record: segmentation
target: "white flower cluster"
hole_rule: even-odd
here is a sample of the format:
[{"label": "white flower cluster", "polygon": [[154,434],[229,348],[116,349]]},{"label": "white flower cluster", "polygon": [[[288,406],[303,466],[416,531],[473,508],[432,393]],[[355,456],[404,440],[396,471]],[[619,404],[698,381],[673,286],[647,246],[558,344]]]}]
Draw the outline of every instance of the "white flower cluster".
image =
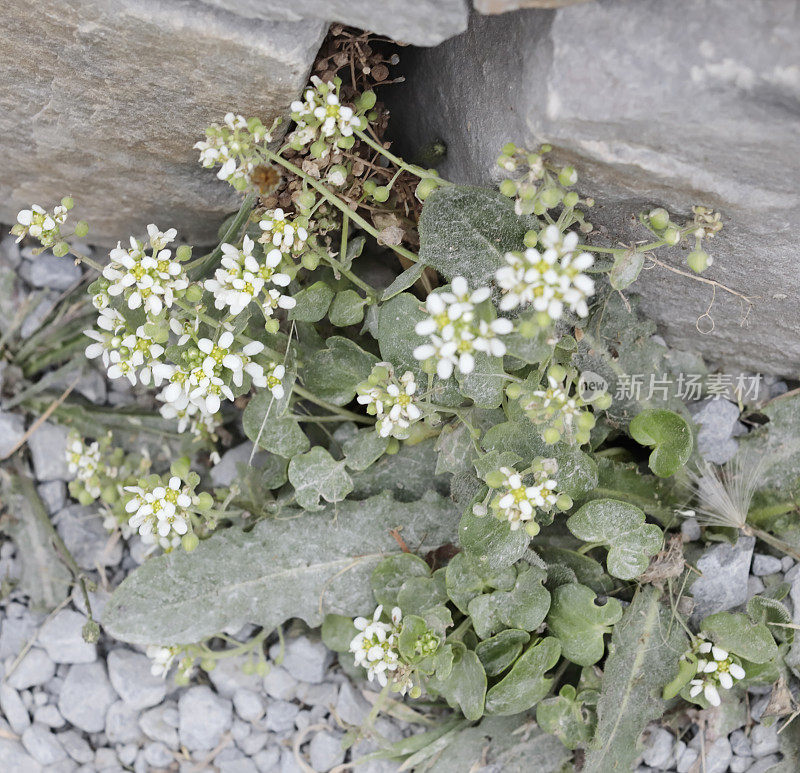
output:
[{"label": "white flower cluster", "polygon": [[419,360],[435,358],[437,374],[442,379],[448,379],[456,366],[462,374],[470,374],[475,368],[475,352],[482,352],[498,357],[503,356],[506,351],[505,344],[497,337],[512,332],[513,326],[509,319],[497,318],[490,322],[475,319],[475,307],[490,297],[490,288],[480,288],[470,293],[466,279],[457,276],[452,280],[450,292],[431,292],[426,299],[427,318],[417,323],[415,330],[418,335],[428,337],[430,342],[419,346],[414,351],[414,357]]},{"label": "white flower cluster", "polygon": [[[251,237],[245,236],[241,250],[229,244],[222,244],[221,268],[216,269],[214,278],[204,281],[204,288],[214,296],[214,305],[218,309],[229,307],[230,314],[238,315],[260,294],[268,281],[279,287],[286,287],[291,281],[287,274],[275,272],[275,268],[281,263],[281,253],[277,250],[270,251],[265,258],[265,265],[260,265],[252,253],[255,245]],[[267,315],[271,315],[276,306],[287,309],[295,307],[296,300],[289,296],[285,296],[276,290],[270,288],[265,295],[264,308]]]},{"label": "white flower cluster", "polygon": [[131,310],[143,307],[147,314],[157,316],[163,309],[172,307],[175,298],[187,288],[189,283],[180,262],[172,259],[172,251],[163,248],[173,241],[177,233],[174,228],[162,233],[154,224],[148,224],[148,230],[151,254],[147,254],[144,244],[130,236],[130,249],[123,249],[119,243],[110,253],[110,262],[103,270],[103,276],[111,283],[107,290],[108,295],[114,297],[122,295]]},{"label": "white flower cluster", "polygon": [[[381,686],[387,686],[389,676],[393,677],[400,665],[400,658],[398,646],[398,639],[401,627],[402,613],[399,607],[393,607],[391,614],[391,623],[382,622],[383,605],[376,607],[371,621],[363,617],[354,618],[354,626],[359,632],[350,643],[349,650],[354,656],[355,665],[366,668],[369,681],[376,679]],[[401,685],[401,693],[405,691]]]},{"label": "white flower cluster", "polygon": [[421,419],[421,411],[414,402],[417,385],[414,375],[411,371],[406,371],[398,380],[390,363],[382,362],[375,367],[368,380],[357,386],[357,403],[367,406],[368,414],[377,416],[376,429],[381,437],[393,437],[406,440],[410,426]]},{"label": "white flower cluster", "polygon": [[264,233],[258,240],[266,245],[272,245],[279,253],[295,255],[299,254],[304,248],[309,235],[305,219],[299,218],[289,218],[281,207],[264,213],[259,220],[259,226]]},{"label": "white flower cluster", "polygon": [[77,435],[72,435],[69,439],[66,450],[66,457],[69,473],[77,480],[84,484],[87,492],[96,498],[100,496],[100,487],[93,480],[97,480],[96,476],[100,463],[101,454],[98,441],[87,444]]},{"label": "white flower cluster", "polygon": [[16,241],[21,241],[25,236],[29,235],[37,239],[46,248],[52,247],[60,238],[60,226],[66,221],[68,213],[67,207],[60,205],[56,206],[51,214],[38,205],[33,204],[30,209],[22,209],[17,216],[17,224],[11,231],[18,237]]},{"label": "white flower cluster", "polygon": [[693,653],[700,656],[697,661],[697,676],[689,682],[690,686],[689,695],[695,697],[702,693],[708,703],[715,707],[720,705],[721,700],[718,688],[731,689],[736,681],[744,679],[746,675],[741,665],[732,660],[729,652],[701,637],[693,647]]},{"label": "white flower cluster", "polygon": [[332,82],[325,83],[318,76],[312,76],[311,80],[313,85],[304,92],[303,99],[292,102],[290,108],[293,120],[297,123],[297,128],[288,139],[302,146],[319,139],[336,144],[343,138],[351,137],[354,130],[362,128],[364,123],[351,107],[340,105],[336,87]]},{"label": "white flower cluster", "polygon": [[548,386],[543,389],[534,390],[530,394],[531,400],[529,404],[525,406],[527,410],[542,410],[547,415],[559,414],[565,426],[569,428],[572,424],[575,418],[583,412],[583,406],[577,395],[570,396],[569,390],[564,388],[553,376],[548,375]]},{"label": "white flower cluster", "polygon": [[[531,485],[526,485],[521,474],[509,467],[501,467],[500,472],[503,476],[499,486],[493,486],[499,490],[492,500],[490,505],[496,517],[509,522],[511,531],[517,531],[524,523],[532,520],[536,509],[550,509],[556,505],[558,494],[555,490],[557,485],[555,480],[551,479],[545,471],[537,471],[533,473],[534,481]],[[486,511],[485,506],[475,505],[473,509],[476,514],[483,515]]]},{"label": "white flower cluster", "polygon": [[174,547],[180,543],[180,538],[189,531],[191,508],[195,505],[191,491],[181,478],[173,475],[166,484],[162,482],[154,487],[126,486],[124,490],[133,495],[126,503],[125,510],[130,515],[128,523],[131,528],[137,530],[146,544],[152,544],[157,541],[165,547]]},{"label": "white flower cluster", "polygon": [[594,281],[582,272],[593,264],[593,257],[587,252],[575,254],[579,236],[573,232],[563,235],[555,225],[549,225],[539,237],[543,251],[531,248],[522,253],[510,252],[505,255],[506,265],[496,271],[496,282],[504,293],[499,307],[505,311],[530,305],[537,311],[546,313],[552,320],[560,320],[565,307],[582,317],[588,316],[587,299],[594,294]]},{"label": "white flower cluster", "polygon": [[250,176],[254,168],[253,158],[255,146],[263,142],[272,142],[272,133],[257,119],[246,120],[243,116],[228,112],[225,116],[223,125],[213,124],[206,129],[206,139],[195,143],[194,148],[200,151],[200,163],[206,168],[220,167],[217,173],[217,177],[228,182],[238,190],[243,190],[250,183]]}]

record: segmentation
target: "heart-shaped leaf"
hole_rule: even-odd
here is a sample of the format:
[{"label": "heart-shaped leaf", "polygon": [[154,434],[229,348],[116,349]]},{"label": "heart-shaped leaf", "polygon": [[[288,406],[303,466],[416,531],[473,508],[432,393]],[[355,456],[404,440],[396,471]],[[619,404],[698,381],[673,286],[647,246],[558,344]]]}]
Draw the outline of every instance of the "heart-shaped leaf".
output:
[{"label": "heart-shaped leaf", "polygon": [[599,499],[588,502],[567,519],[567,526],[574,535],[585,542],[603,544],[608,546],[607,567],[610,574],[621,579],[633,579],[643,572],[649,564],[649,558],[661,548],[663,537],[661,530],[656,525],[645,523],[645,513],[636,506],[615,499]]},{"label": "heart-shaped leaf", "polygon": [[691,430],[685,419],[673,411],[658,409],[648,409],[636,415],[629,425],[629,431],[632,438],[642,445],[653,447],[648,463],[651,470],[659,477],[669,477],[687,462],[693,449],[693,439]]},{"label": "heart-shaped leaf", "polygon": [[476,653],[467,649],[462,642],[453,642],[452,647],[453,657],[452,668],[445,679],[432,678],[429,683],[434,689],[443,695],[451,706],[459,708],[467,719],[474,721],[480,718],[484,712],[484,704],[487,682],[486,674]]},{"label": "heart-shaped leaf", "polygon": [[488,677],[497,676],[512,664],[520,654],[524,645],[530,640],[530,633],[517,629],[505,629],[494,636],[478,643],[475,650],[483,665]]},{"label": "heart-shaped leaf", "polygon": [[545,731],[558,737],[567,748],[573,749],[582,744],[586,744],[592,737],[596,723],[596,715],[592,712],[584,712],[584,702],[576,695],[575,687],[567,683],[559,690],[559,695],[541,701],[536,708],[536,720],[540,727]]},{"label": "heart-shaped leaf", "polygon": [[702,621],[701,630],[719,646],[753,663],[760,664],[770,662],[778,653],[778,648],[772,635],[765,624],[753,622],[749,617],[740,613],[720,612],[707,617]]},{"label": "heart-shaped leaf", "polygon": [[295,488],[295,496],[298,503],[304,510],[321,510],[320,497],[330,503],[342,501],[353,488],[353,484],[343,461],[336,461],[322,446],[315,446],[309,452],[293,457],[289,464],[288,473],[289,480]]}]

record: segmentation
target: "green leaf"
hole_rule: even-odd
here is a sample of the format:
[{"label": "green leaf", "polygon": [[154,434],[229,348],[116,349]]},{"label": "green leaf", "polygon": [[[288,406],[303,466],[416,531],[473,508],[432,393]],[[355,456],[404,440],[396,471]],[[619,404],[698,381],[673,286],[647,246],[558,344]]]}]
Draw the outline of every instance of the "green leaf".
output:
[{"label": "green leaf", "polygon": [[486,713],[500,715],[518,714],[529,709],[546,695],[552,683],[552,679],[544,677],[545,672],[557,664],[562,650],[559,641],[552,637],[547,637],[532,644],[514,664],[509,673],[488,691],[486,698]]},{"label": "green leaf", "polygon": [[355,291],[351,289],[347,289],[337,293],[329,309],[329,318],[332,325],[339,327],[344,327],[360,323],[363,319],[364,315],[364,306],[366,303],[366,299],[362,297]]},{"label": "green leaf", "polygon": [[605,544],[608,548],[607,567],[610,574],[621,579],[634,579],[648,567],[650,557],[660,550],[663,539],[662,531],[653,524],[645,523],[645,513],[635,506],[618,500],[608,499],[599,499],[588,502],[567,519],[567,526],[574,535],[585,542]]},{"label": "green leaf", "polygon": [[244,410],[242,419],[243,427],[246,436],[259,447],[288,459],[299,453],[306,451],[310,446],[310,442],[297,421],[289,417],[274,418],[269,417],[264,422],[265,410],[264,399],[255,405],[253,399]]},{"label": "green leaf", "polygon": [[[566,569],[574,575],[574,579],[581,584],[589,587],[597,593],[609,593],[614,587],[614,582],[606,573],[600,563],[591,557],[574,551],[552,546],[542,545],[537,545],[537,551],[548,566],[548,586],[553,587],[554,578],[551,576],[552,570],[560,567]],[[556,581],[554,585],[565,584]]]},{"label": "green leaf", "polygon": [[459,529],[459,541],[464,550],[473,558],[489,570],[498,570],[512,565],[524,555],[531,538],[524,529],[511,530],[509,524],[490,515],[478,516],[472,512],[472,508],[468,507],[462,517]]},{"label": "green leaf", "polygon": [[629,425],[629,431],[634,440],[643,445],[654,447],[648,463],[651,470],[660,477],[669,477],[687,462],[693,449],[693,441],[691,429],[685,419],[672,411],[656,409],[650,409],[637,414]]},{"label": "green leaf", "polygon": [[674,624],[669,607],[661,604],[659,590],[652,586],[645,586],[638,589],[631,604],[614,628],[604,669],[601,694],[597,705],[598,723],[594,738],[586,757],[584,773],[602,773],[631,770],[639,751],[637,741],[650,721],[663,716],[667,704],[660,697],[664,687],[677,673],[679,656],[686,650],[689,641],[680,626]]},{"label": "green leaf", "polygon": [[419,262],[414,264],[399,275],[396,278],[383,292],[381,298],[381,302],[385,302],[412,286],[422,275],[426,267],[424,263]]},{"label": "green leaf", "polygon": [[465,553],[459,553],[450,560],[445,572],[447,594],[459,610],[464,614],[468,614],[469,603],[487,590],[494,589],[509,590],[514,587],[516,580],[516,572],[511,566],[494,573],[489,567],[480,564]]},{"label": "green leaf", "polygon": [[451,706],[459,708],[467,719],[475,721],[480,718],[483,714],[487,682],[486,676],[480,661],[474,651],[468,650],[462,642],[452,642],[454,660],[452,669],[446,679],[431,678],[428,682],[435,690],[443,695]]},{"label": "green leaf", "polygon": [[517,629],[505,629],[494,636],[478,643],[475,651],[482,663],[488,677],[493,677],[498,675],[508,668],[518,657],[523,647],[530,639],[529,632]]},{"label": "green leaf", "polygon": [[536,218],[516,216],[513,201],[492,190],[465,186],[447,186],[436,189],[426,200],[419,223],[420,245],[418,260],[433,267],[449,280],[458,275],[465,277],[473,288],[490,282],[497,268],[503,265],[505,252],[523,249],[523,238],[526,231],[538,227]]},{"label": "green leaf", "polygon": [[373,427],[359,429],[357,433],[342,445],[345,456],[345,463],[350,469],[358,471],[365,470],[384,454],[389,443],[389,438],[380,436]]},{"label": "green leaf", "polygon": [[612,268],[609,274],[610,285],[617,290],[623,290],[630,286],[638,277],[644,264],[645,257],[644,253],[629,250],[616,257]]},{"label": "green leaf", "polygon": [[355,398],[357,385],[367,378],[378,359],[373,355],[365,351],[355,343],[346,338],[335,336],[327,339],[325,349],[315,352],[307,361],[302,371],[302,375],[304,386],[318,397],[339,406],[345,405]]},{"label": "green leaf", "polygon": [[318,281],[295,294],[296,306],[289,310],[287,315],[289,319],[304,322],[318,322],[326,315],[334,295],[334,291],[324,282]]},{"label": "green leaf", "polygon": [[457,373],[457,379],[461,393],[474,401],[477,406],[485,408],[495,408],[501,405],[507,380],[503,366],[503,361],[501,357],[495,357],[482,353],[477,353],[475,360],[475,369],[467,375]]},{"label": "green leaf", "polygon": [[617,599],[609,597],[603,606],[599,606],[595,603],[596,597],[592,589],[577,583],[570,583],[555,588],[552,595],[552,602],[547,619],[547,625],[552,634],[559,639],[564,657],[579,665],[588,666],[600,660],[605,652],[604,635],[611,632],[611,627],[622,618],[622,605]]},{"label": "green leaf", "polygon": [[472,471],[472,458],[476,453],[469,430],[463,422],[457,421],[443,427],[436,441],[435,448],[438,453],[436,465],[436,473],[460,473]]},{"label": "green leaf", "polygon": [[[427,577],[409,577],[402,585],[397,597],[397,603],[404,613],[416,614],[428,619],[432,610],[436,610],[429,622],[430,626],[442,630],[452,624],[452,615],[445,605],[449,599],[444,589],[435,579]],[[444,627],[439,626],[438,622],[445,622]],[[438,621],[434,626],[433,618]]]},{"label": "green leaf", "polygon": [[386,493],[360,502],[344,501],[315,514],[302,514],[296,510],[285,511],[282,517],[259,521],[248,533],[232,528],[215,533],[190,554],[181,550],[149,559],[118,587],[105,610],[103,624],[113,637],[133,643],[187,644],[201,641],[229,627],[239,627],[249,622],[271,630],[290,618],[300,618],[312,627],[320,625],[328,612],[349,616],[372,614],[375,606],[370,580],[373,569],[385,558],[401,549],[389,531],[400,527],[406,540],[425,553],[455,539],[458,513],[447,499],[429,492],[419,503],[399,503]]},{"label": "green leaf", "polygon": [[558,695],[541,701],[536,708],[536,721],[543,730],[558,737],[567,748],[574,749],[580,745],[585,745],[592,737],[596,724],[596,718],[592,712],[585,717],[583,703],[580,698],[576,699],[575,688],[568,684],[562,687]]},{"label": "green leaf", "polygon": [[545,570],[532,566],[520,569],[513,588],[508,591],[499,590],[492,593],[479,596],[470,601],[468,608],[476,634],[483,640],[503,627],[516,628],[531,631],[535,630],[544,620],[550,606],[550,594],[542,584],[546,576]]},{"label": "green leaf", "polygon": [[0,474],[4,504],[7,513],[1,528],[16,543],[18,559],[21,565],[17,590],[29,596],[31,606],[37,610],[53,610],[68,596],[71,583],[71,573],[63,562],[55,548],[56,533],[49,524],[49,517],[32,481],[26,477],[10,474],[4,470]]},{"label": "green leaf", "polygon": [[322,622],[321,633],[322,641],[327,647],[335,652],[343,653],[348,652],[350,643],[357,633],[355,626],[351,617],[336,614],[327,614]]},{"label": "green leaf", "polygon": [[763,623],[755,623],[746,615],[738,613],[720,612],[707,617],[702,621],[700,629],[719,646],[747,660],[757,664],[767,663],[775,658],[778,653],[778,648],[768,627]]},{"label": "green leaf", "polygon": [[376,602],[385,606],[393,606],[397,604],[397,595],[406,580],[415,577],[429,578],[430,574],[430,569],[423,559],[411,553],[401,553],[385,559],[376,567],[371,576],[370,582]]},{"label": "green leaf", "polygon": [[336,461],[322,446],[315,446],[306,453],[294,456],[289,463],[288,474],[289,480],[294,487],[297,502],[303,509],[312,511],[321,509],[325,506],[320,505],[320,497],[330,503],[342,501],[353,489],[353,484],[343,461]]}]

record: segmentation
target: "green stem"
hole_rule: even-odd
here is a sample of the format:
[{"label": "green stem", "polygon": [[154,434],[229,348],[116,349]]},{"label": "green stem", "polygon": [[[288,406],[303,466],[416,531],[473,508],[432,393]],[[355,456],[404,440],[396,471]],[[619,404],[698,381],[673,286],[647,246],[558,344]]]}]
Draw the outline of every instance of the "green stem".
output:
[{"label": "green stem", "polygon": [[[264,148],[263,152],[266,158],[282,166],[304,180],[334,206],[346,215],[361,228],[378,240],[380,239],[379,232],[367,221],[319,182],[305,173],[300,168],[271,151]],[[399,245],[390,245],[391,250],[415,263],[418,262],[418,256]]]},{"label": "green stem", "polygon": [[757,537],[772,547],[795,559],[796,561],[800,561],[800,551],[766,531],[753,527],[749,525],[745,525],[741,531],[747,535]]},{"label": "green stem", "polygon": [[[299,422],[314,423],[320,423],[339,422],[343,421],[343,417],[340,415],[327,415],[323,416],[311,415],[291,414],[286,416]],[[364,424],[372,424],[375,422],[371,418],[362,416],[357,419],[350,417],[350,420],[357,421]]]},{"label": "green stem", "polygon": [[77,263],[84,263],[95,270],[102,275],[103,266],[94,261],[94,260],[70,247],[70,252],[75,258]]},{"label": "green stem", "polygon": [[397,166],[406,171],[421,179],[434,178],[443,185],[452,185],[454,184],[416,166],[407,164],[404,160],[392,153],[381,144],[372,139],[364,132],[360,130],[355,130],[354,133],[357,137]]},{"label": "green stem", "polygon": [[472,625],[472,619],[468,615],[446,638],[447,642],[456,641],[461,641],[466,633]]},{"label": "green stem", "polygon": [[364,416],[339,407],[320,398],[304,388],[295,383],[292,391],[300,397],[328,410],[332,413],[336,414],[342,418],[364,423],[365,418]]}]

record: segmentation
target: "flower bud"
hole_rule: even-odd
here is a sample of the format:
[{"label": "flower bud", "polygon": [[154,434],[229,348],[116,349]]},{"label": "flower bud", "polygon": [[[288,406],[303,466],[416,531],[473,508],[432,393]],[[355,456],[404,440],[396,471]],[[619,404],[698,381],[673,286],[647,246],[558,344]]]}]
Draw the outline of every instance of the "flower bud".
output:
[{"label": "flower bud", "polygon": [[501,152],[505,155],[512,156],[517,152],[516,146],[513,142],[509,142],[502,146]]},{"label": "flower bud", "polygon": [[82,628],[82,636],[85,642],[92,644],[98,642],[100,635],[100,628],[97,622],[92,619],[89,619]]},{"label": "flower bud", "polygon": [[508,384],[505,391],[509,399],[514,400],[518,399],[522,392],[522,388],[520,384],[515,382],[511,382],[513,383]]},{"label": "flower bud", "polygon": [[372,195],[375,201],[382,203],[387,201],[389,197],[390,191],[389,187],[383,186],[377,187]]},{"label": "flower bud", "polygon": [[176,251],[175,256],[178,261],[182,262],[186,261],[190,259],[192,255],[192,246],[184,244],[178,247]]},{"label": "flower bud", "polygon": [[197,303],[201,300],[203,293],[203,287],[199,284],[191,284],[187,289],[185,295],[187,301],[191,303]]},{"label": "flower bud", "polygon": [[534,230],[529,230],[524,234],[523,241],[525,248],[532,248],[536,247],[538,240],[538,233]]},{"label": "flower bud", "polygon": [[400,444],[397,438],[392,437],[390,439],[385,452],[388,455],[394,455],[399,452],[400,448]]},{"label": "flower bud", "polygon": [[209,510],[213,506],[214,502],[213,497],[207,492],[202,492],[196,496],[196,506],[198,510],[203,511]]},{"label": "flower bud", "polygon": [[569,509],[573,506],[573,500],[569,495],[561,493],[558,497],[556,501],[556,507],[561,511],[565,511]]},{"label": "flower bud", "polygon": [[272,318],[265,321],[264,328],[267,333],[274,334],[278,332],[279,328],[279,320]]},{"label": "flower bud", "polygon": [[215,669],[217,664],[215,659],[211,658],[203,658],[200,662],[200,666],[204,671],[209,672]]},{"label": "flower bud", "polygon": [[348,173],[347,168],[340,164],[337,164],[330,168],[327,174],[327,178],[331,185],[338,187],[344,186],[347,181]]},{"label": "flower bud", "polygon": [[665,208],[656,208],[651,210],[648,216],[652,228],[658,231],[665,229],[669,224],[669,214]]},{"label": "flower bud", "polygon": [[314,270],[318,267],[320,260],[319,256],[314,252],[308,252],[304,253],[301,258],[301,262],[304,268],[310,271]]},{"label": "flower bud", "polygon": [[598,410],[607,410],[611,406],[612,400],[611,395],[605,391],[604,393],[597,397],[592,403]]},{"label": "flower bud", "polygon": [[560,188],[549,188],[542,191],[540,198],[541,202],[549,209],[558,205],[561,201],[563,194]]},{"label": "flower bud", "polygon": [[679,230],[671,225],[664,231],[663,238],[666,243],[673,246],[679,244],[681,236]]},{"label": "flower bud", "polygon": [[577,193],[573,191],[571,191],[564,195],[563,200],[564,205],[569,208],[573,208],[579,201],[579,197]]},{"label": "flower bud", "polygon": [[703,249],[696,249],[687,255],[687,264],[694,272],[700,274],[707,268],[710,263],[709,256]]},{"label": "flower bud", "polygon": [[560,434],[558,430],[552,427],[545,430],[543,434],[543,439],[546,444],[551,445],[557,443],[560,439]]},{"label": "flower bud", "polygon": [[565,187],[573,185],[577,182],[578,176],[576,170],[570,166],[562,168],[558,178],[560,184]]},{"label": "flower bud", "polygon": [[558,364],[553,364],[548,370],[548,375],[555,379],[557,381],[562,381],[566,376],[566,369],[562,366]]},{"label": "flower bud", "polygon": [[501,194],[505,196],[510,198],[515,196],[517,192],[517,183],[510,179],[504,179],[499,186],[499,190]]},{"label": "flower bud", "polygon": [[74,202],[73,197],[67,196],[62,198],[61,203],[67,210],[71,210],[74,206]]},{"label": "flower bud", "polygon": [[303,210],[310,210],[314,205],[316,201],[316,198],[314,194],[311,190],[306,190],[298,195],[296,201],[297,205]]},{"label": "flower bud", "polygon": [[534,537],[538,534],[540,530],[540,526],[537,522],[532,520],[525,523],[525,530],[530,537]]},{"label": "flower bud", "polygon": [[262,677],[266,675],[269,669],[267,662],[263,660],[259,660],[256,665],[255,670],[256,674]]},{"label": "flower bud", "polygon": [[339,148],[347,150],[352,148],[355,143],[355,137],[351,135],[351,136],[340,137],[337,141],[336,144]]},{"label": "flower bud", "polygon": [[437,181],[431,178],[423,178],[417,186],[415,193],[416,198],[420,201],[425,201],[430,194],[438,187]]},{"label": "flower bud", "polygon": [[66,256],[69,252],[69,245],[64,241],[60,241],[55,244],[52,249],[53,254],[57,257],[62,257]]},{"label": "flower bud", "polygon": [[372,196],[377,188],[377,183],[373,180],[366,180],[363,184],[363,190],[365,194]]},{"label": "flower bud", "polygon": [[493,470],[488,473],[485,477],[485,482],[492,488],[498,488],[502,485],[505,480],[505,475],[501,471],[497,470]]},{"label": "flower bud", "polygon": [[356,101],[356,104],[359,110],[366,111],[371,110],[375,105],[377,100],[376,95],[371,89],[361,94]]},{"label": "flower bud", "polygon": [[579,429],[586,430],[591,430],[595,425],[596,421],[594,415],[590,412],[586,411],[579,414],[576,420],[576,424]]}]

